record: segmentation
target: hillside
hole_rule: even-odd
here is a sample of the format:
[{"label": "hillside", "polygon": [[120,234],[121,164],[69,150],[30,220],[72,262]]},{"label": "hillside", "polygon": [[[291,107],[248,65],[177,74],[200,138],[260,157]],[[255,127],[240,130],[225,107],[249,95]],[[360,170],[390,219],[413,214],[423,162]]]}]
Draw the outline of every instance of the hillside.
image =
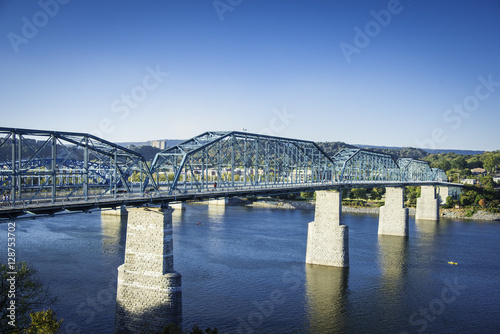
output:
[{"label": "hillside", "polygon": [[[470,150],[448,149],[420,149],[416,148],[417,150],[421,150],[428,153],[428,154],[447,153],[453,153],[461,155],[476,155],[484,153],[486,151],[476,150]],[[378,146],[368,145],[360,145],[356,144],[357,147],[369,149],[380,149],[399,150],[403,148],[401,147]]]},{"label": "hillside", "polygon": [[430,154],[421,149],[413,148],[382,147],[378,147],[365,145],[353,145],[342,142],[318,142],[317,144],[324,150],[326,154],[330,155],[334,155],[342,149],[347,148],[357,149],[358,148],[362,148],[370,151],[388,154],[395,156],[396,158],[401,157],[405,157],[417,159],[423,159]]}]

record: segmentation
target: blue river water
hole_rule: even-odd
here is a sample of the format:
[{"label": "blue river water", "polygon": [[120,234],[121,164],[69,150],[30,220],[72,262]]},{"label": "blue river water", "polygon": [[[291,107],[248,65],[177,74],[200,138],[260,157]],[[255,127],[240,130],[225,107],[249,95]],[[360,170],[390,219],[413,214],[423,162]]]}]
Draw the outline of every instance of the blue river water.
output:
[{"label": "blue river water", "polygon": [[[439,222],[410,220],[410,238],[377,236],[378,216],[361,214],[343,214],[343,223],[349,226],[350,269],[305,265],[307,223],[313,220],[314,212],[310,210],[290,210],[235,207],[209,207],[205,205],[188,205],[186,212],[173,212],[174,234],[174,267],[182,276],[183,302],[183,328],[188,329],[196,322],[201,328],[217,327],[220,333],[498,333],[500,328],[500,222],[443,220]],[[58,299],[53,308],[59,318],[64,318],[62,333],[112,333],[115,307],[117,267],[123,263],[127,222],[116,217],[81,213],[16,222],[16,244],[17,260],[30,262],[38,271],[40,278]],[[0,224],[0,255],[3,264],[6,260],[7,224]],[[459,265],[449,265],[447,261],[454,261]]]}]

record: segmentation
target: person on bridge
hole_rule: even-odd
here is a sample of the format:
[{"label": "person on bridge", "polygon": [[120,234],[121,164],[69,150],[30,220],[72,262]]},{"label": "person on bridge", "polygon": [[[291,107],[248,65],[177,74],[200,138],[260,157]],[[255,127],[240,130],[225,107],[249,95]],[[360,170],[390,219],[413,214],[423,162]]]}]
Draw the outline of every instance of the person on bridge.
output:
[{"label": "person on bridge", "polygon": [[214,187],[214,191],[215,191],[217,186],[217,182],[214,182],[213,187]]}]

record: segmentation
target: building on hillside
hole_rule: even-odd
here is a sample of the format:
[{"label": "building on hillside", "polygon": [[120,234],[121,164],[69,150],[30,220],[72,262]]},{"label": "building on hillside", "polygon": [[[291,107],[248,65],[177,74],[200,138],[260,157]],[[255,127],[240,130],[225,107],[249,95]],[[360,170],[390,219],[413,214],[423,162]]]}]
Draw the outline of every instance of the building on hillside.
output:
[{"label": "building on hillside", "polygon": [[473,168],[475,169],[471,169],[471,173],[474,175],[486,175],[486,170],[482,168]]},{"label": "building on hillside", "polygon": [[465,179],[461,180],[462,185],[463,184],[470,185],[475,185],[477,182],[477,180],[475,179]]},{"label": "building on hillside", "polygon": [[163,150],[167,148],[167,140],[154,140],[150,141],[150,146]]}]

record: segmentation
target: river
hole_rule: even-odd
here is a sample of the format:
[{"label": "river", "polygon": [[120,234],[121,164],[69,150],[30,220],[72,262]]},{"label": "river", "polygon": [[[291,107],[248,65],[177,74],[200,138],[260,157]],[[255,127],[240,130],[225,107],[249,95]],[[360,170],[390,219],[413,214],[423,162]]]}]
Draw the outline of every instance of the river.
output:
[{"label": "river", "polygon": [[[173,213],[174,233],[174,267],[182,276],[184,330],[196,323],[202,328],[217,327],[221,333],[497,333],[500,326],[500,226],[498,222],[443,220],[439,222],[410,220],[410,237],[377,236],[378,216],[365,214],[343,214],[343,223],[349,226],[350,269],[305,265],[307,225],[314,217],[313,210],[287,210],[239,207],[209,207],[205,205],[188,205],[186,211]],[[38,271],[40,278],[58,299],[53,308],[59,318],[64,318],[62,333],[113,333],[117,267],[123,263],[126,231],[126,223],[118,217],[79,213],[16,222],[16,244],[17,260],[30,262]],[[6,262],[7,224],[0,224],[1,263]],[[447,261],[455,261],[458,265],[449,265]]]}]

